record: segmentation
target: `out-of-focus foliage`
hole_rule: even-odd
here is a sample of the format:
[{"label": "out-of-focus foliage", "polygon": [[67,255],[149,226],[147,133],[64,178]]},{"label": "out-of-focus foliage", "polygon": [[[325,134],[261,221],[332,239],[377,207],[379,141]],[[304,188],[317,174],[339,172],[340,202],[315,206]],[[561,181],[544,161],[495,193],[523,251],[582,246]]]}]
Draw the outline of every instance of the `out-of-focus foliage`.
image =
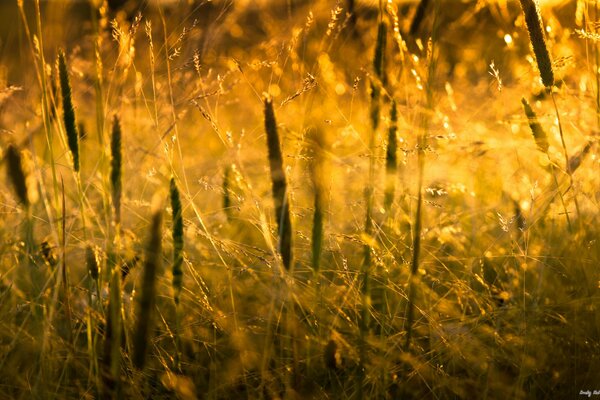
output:
[{"label": "out-of-focus foliage", "polygon": [[[418,3],[400,1],[234,0],[140,1],[40,1],[0,1],[0,145],[4,169],[19,154],[23,177],[3,180],[0,193],[0,398],[402,398],[473,399],[576,398],[581,390],[600,389],[600,263],[598,134],[600,130],[598,16],[594,2],[573,1],[541,3],[541,15],[554,78],[553,88],[543,87],[519,2],[463,2],[430,0],[414,34],[408,34]],[[79,135],[80,173],[74,173],[64,122],[59,76],[55,61],[60,47],[64,50]],[[284,267],[278,246],[280,233],[271,182],[282,178],[292,223],[293,265]],[[272,101],[284,168],[270,169],[264,114],[265,93]],[[111,178],[111,121],[120,120],[119,225],[114,223]],[[152,227],[152,197],[165,207],[162,231]],[[420,243],[414,240],[418,192],[423,193]],[[415,304],[410,346],[406,348],[408,297]],[[140,291],[152,320],[140,325]],[[420,250],[418,267],[410,285],[415,242]],[[423,155],[423,184],[418,187],[418,152]],[[177,183],[178,201],[169,201],[170,182]],[[380,53],[376,49],[378,30],[387,34]],[[149,264],[153,269],[145,287],[141,285]],[[363,276],[369,277],[369,294],[365,296]],[[368,205],[371,229],[364,231]],[[394,137],[395,158],[387,151]],[[532,114],[540,131],[531,131]]]}]

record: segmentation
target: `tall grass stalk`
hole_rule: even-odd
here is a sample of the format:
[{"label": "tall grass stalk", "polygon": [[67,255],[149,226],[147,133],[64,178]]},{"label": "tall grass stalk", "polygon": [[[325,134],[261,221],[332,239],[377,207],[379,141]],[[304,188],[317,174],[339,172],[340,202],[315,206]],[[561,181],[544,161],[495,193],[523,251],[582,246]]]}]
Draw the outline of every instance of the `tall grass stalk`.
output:
[{"label": "tall grass stalk", "polygon": [[[312,157],[309,164],[310,174],[313,186],[313,215],[311,237],[311,264],[313,271],[313,277],[315,296],[314,313],[316,314],[321,307],[323,302],[321,288],[321,270],[323,246],[325,208],[326,208],[326,201],[325,197],[326,193],[325,181],[326,175],[326,140],[321,131],[317,129],[309,129],[308,132],[311,136],[311,143]],[[311,369],[313,348],[312,343],[307,343],[306,350],[306,368]],[[321,331],[320,326],[316,326],[316,331],[319,336]]]},{"label": "tall grass stalk", "polygon": [[284,268],[289,271],[292,267],[293,262],[292,235],[292,230],[289,197],[287,182],[284,167],[279,136],[271,97],[265,94],[264,101],[264,115],[271,175],[273,200],[275,205],[275,215],[277,220],[279,241],[278,242],[278,250],[282,258]]},{"label": "tall grass stalk", "polygon": [[437,64],[435,55],[436,49],[438,29],[438,17],[440,5],[440,1],[435,1],[434,18],[432,31],[430,40],[428,44],[428,59],[427,76],[425,92],[426,98],[426,109],[421,112],[421,125],[417,139],[417,162],[418,166],[417,191],[417,205],[413,225],[412,252],[409,283],[407,312],[406,315],[406,334],[404,346],[404,351],[409,351],[412,337],[413,327],[415,316],[415,301],[417,296],[418,288],[420,282],[418,272],[420,265],[422,225],[423,223],[423,186],[425,171],[425,153],[427,146],[427,133],[429,129],[429,119],[432,113],[434,107],[433,90],[434,77]]},{"label": "tall grass stalk", "polygon": [[386,79],[385,66],[385,52],[387,41],[387,28],[385,22],[382,20],[379,21],[373,63],[373,70],[376,78],[371,78],[371,83],[370,87],[371,95],[371,107],[370,111],[371,125],[373,131],[376,131],[379,125],[380,120],[381,96],[381,86],[385,84]]},{"label": "tall grass stalk", "polygon": [[[529,36],[536,59],[542,82],[550,92],[558,124],[562,148],[565,161],[565,168],[570,180],[570,188],[574,183],[572,173],[569,168],[569,157],[564,137],[562,124],[554,93],[552,89],[555,81],[551,58],[547,47],[539,5],[536,0],[520,0],[521,5],[524,15]],[[574,194],[574,201],[578,217],[580,216],[580,210],[576,194]],[[568,222],[569,230],[572,231],[572,225],[567,211],[565,207],[566,218]],[[564,200],[561,194],[561,199],[564,207]]]},{"label": "tall grass stalk", "polygon": [[122,133],[119,119],[116,114],[113,118],[110,148],[111,152],[110,167],[108,179],[113,208],[114,227],[109,223],[109,237],[107,249],[107,276],[109,284],[109,300],[104,341],[104,369],[103,373],[104,383],[103,389],[106,395],[118,396],[121,390],[119,373],[120,369],[120,355],[123,327],[122,310],[121,273],[119,252],[120,248],[120,209],[122,190]]},{"label": "tall grass stalk", "polygon": [[93,30],[95,35],[94,40],[94,66],[95,70],[94,83],[96,113],[96,128],[99,144],[101,148],[101,156],[103,159],[105,154],[104,147],[104,125],[103,84],[103,66],[100,52],[102,43],[102,36],[100,33],[101,29],[99,25],[99,21],[96,14],[101,10],[95,6],[92,1],[90,4],[90,12]]},{"label": "tall grass stalk", "polygon": [[35,0],[36,25],[37,35],[32,34],[29,28],[29,25],[25,11],[23,1],[17,1],[19,11],[32,54],[32,59],[36,66],[36,74],[42,97],[42,105],[41,110],[42,112],[45,135],[49,153],[53,187],[53,198],[55,208],[58,208],[58,183],[53,145],[53,135],[51,125],[51,116],[52,114],[50,100],[48,94],[49,91],[47,83],[46,70],[46,63],[43,49],[44,49],[41,18],[40,4],[40,0]]},{"label": "tall grass stalk", "polygon": [[[69,277],[66,260],[66,200],[64,186],[64,182],[61,176],[62,202],[62,235],[61,246],[62,250],[61,261],[61,272],[63,288],[63,296],[65,307],[65,312],[69,328],[69,335],[71,336],[73,329],[72,314],[71,307],[70,290],[68,277]],[[72,341],[72,337],[68,338]]]},{"label": "tall grass stalk", "polygon": [[25,245],[25,258],[27,261],[23,263],[28,266],[30,270],[31,284],[36,285],[36,274],[34,271],[34,266],[30,262],[34,245],[33,228],[33,223],[31,205],[29,200],[26,175],[24,170],[20,151],[13,144],[9,144],[5,152],[4,159],[6,165],[7,179],[13,188],[18,199],[22,204],[25,210],[23,238],[23,242]]},{"label": "tall grass stalk", "polygon": [[[272,193],[278,226],[278,244],[277,249],[282,258],[283,267],[291,274],[293,270],[293,255],[292,230],[288,186],[284,166],[279,134],[274,113],[272,99],[269,95],[264,95],[264,118],[272,185]],[[292,300],[293,296],[289,289],[287,275],[281,281],[282,285],[278,288],[282,295],[283,304],[282,305],[280,321],[288,332],[280,338],[281,360],[291,360],[291,364],[287,361],[283,363],[283,367],[287,372],[284,376],[284,384],[286,393],[290,393],[293,387],[298,384],[298,371],[294,314],[295,308]]]},{"label": "tall grass stalk", "polygon": [[311,243],[311,262],[317,286],[319,286],[318,278],[320,273],[323,242],[324,219],[325,199],[325,147],[325,141],[320,132],[316,131],[314,136],[313,147],[313,157],[310,167],[311,179],[313,184],[314,194],[314,206],[312,230]]},{"label": "tall grass stalk", "polygon": [[84,240],[87,239],[85,210],[84,203],[84,193],[81,180],[80,171],[80,158],[79,137],[72,97],[72,89],[69,77],[65,54],[63,49],[59,49],[57,59],[59,78],[61,90],[63,114],[63,120],[67,142],[73,163],[73,169],[75,173],[75,179],[77,184],[81,218]]},{"label": "tall grass stalk", "polygon": [[[565,165],[565,170],[569,178],[569,188],[574,188],[573,171],[570,169],[569,156],[564,137],[563,127],[555,97],[554,93],[552,90],[551,95],[559,130],[559,134],[561,141]],[[573,192],[573,199],[576,210],[579,224],[581,220],[580,218],[581,214],[579,205],[577,197],[577,193]],[[571,225],[569,223],[569,230],[572,231]],[[566,214],[568,212],[565,210]]]},{"label": "tall grass stalk", "polygon": [[123,329],[122,302],[120,256],[121,239],[120,234],[121,227],[120,212],[122,189],[122,132],[119,119],[116,114],[113,118],[111,138],[111,150],[110,169],[107,175],[109,183],[114,215],[114,226],[109,223],[109,238],[107,246],[107,276],[109,284],[109,301],[104,342],[104,369],[103,373],[105,393],[114,396],[119,396],[121,390],[119,373],[120,369],[120,355]]},{"label": "tall grass stalk", "polygon": [[[100,268],[97,255],[95,250],[89,243],[86,247],[85,259],[86,267],[88,274],[88,304],[86,316],[87,339],[89,359],[89,379],[93,378],[93,384],[97,389],[100,388],[98,356],[96,350],[97,346],[96,321],[94,316],[95,302],[100,304],[100,281],[99,283]],[[96,301],[94,301],[94,294],[96,297]]]},{"label": "tall grass stalk", "polygon": [[312,265],[315,276],[319,275],[321,264],[321,259],[323,240],[323,211],[324,207],[323,202],[323,193],[322,189],[319,185],[315,185],[314,202],[314,206],[313,223],[311,244],[312,248]]},{"label": "tall grass stalk", "polygon": [[139,369],[143,369],[145,365],[150,338],[153,325],[153,319],[154,307],[156,300],[156,279],[162,264],[162,248],[161,244],[162,228],[162,203],[155,198],[153,206],[150,231],[145,254],[145,258],[141,290],[135,330],[133,338],[133,355],[132,359],[133,365]]},{"label": "tall grass stalk", "polygon": [[385,53],[387,38],[387,29],[383,17],[383,12],[380,1],[379,20],[373,62],[373,71],[376,77],[371,80],[371,103],[370,107],[371,129],[369,136],[369,169],[367,186],[365,190],[365,201],[366,205],[364,234],[366,239],[363,248],[364,255],[361,270],[361,306],[359,326],[360,341],[359,362],[358,397],[362,398],[364,394],[366,355],[366,342],[370,332],[371,324],[370,320],[371,314],[371,290],[372,256],[371,239],[374,234],[374,225],[372,216],[374,201],[374,196],[377,129],[380,121],[381,89],[386,80],[385,61]]},{"label": "tall grass stalk", "polygon": [[361,337],[365,340],[370,328],[371,284],[372,251],[370,241],[374,229],[373,224],[372,213],[374,200],[373,196],[375,180],[376,140],[380,117],[380,86],[385,80],[385,54],[387,30],[385,23],[382,19],[383,16],[380,11],[380,21],[378,25],[378,29],[373,61],[373,70],[379,82],[371,83],[371,131],[369,137],[369,168],[367,188],[365,192],[366,202],[365,228],[364,232],[367,238],[364,248],[364,257],[361,269],[362,281],[361,292],[362,290],[362,305],[360,329]]},{"label": "tall grass stalk", "polygon": [[[109,283],[109,297],[108,312],[106,318],[106,328],[104,334],[104,354],[103,363],[104,369],[102,374],[103,378],[103,386],[102,390],[105,396],[114,398],[119,396],[121,385],[120,371],[121,359],[120,355],[121,349],[123,322],[121,316],[121,272],[117,262],[117,255],[112,252],[108,252],[107,262]],[[116,239],[118,241],[118,234]]]}]

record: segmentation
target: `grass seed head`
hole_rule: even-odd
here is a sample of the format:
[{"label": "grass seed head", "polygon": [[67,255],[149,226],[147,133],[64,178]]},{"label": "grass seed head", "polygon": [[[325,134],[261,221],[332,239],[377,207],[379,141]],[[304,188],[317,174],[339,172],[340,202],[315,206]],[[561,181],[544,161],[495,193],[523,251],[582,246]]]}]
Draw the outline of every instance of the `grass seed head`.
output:
[{"label": "grass seed head", "polygon": [[178,305],[182,288],[183,269],[182,271],[183,258],[184,236],[183,227],[182,206],[179,192],[174,178],[172,176],[170,183],[170,196],[172,212],[172,219],[173,223],[172,230],[172,234],[174,253],[173,265],[172,269],[173,279],[174,301]]},{"label": "grass seed head", "polygon": [[278,249],[282,257],[284,267],[289,270],[292,264],[292,232],[286,176],[284,170],[280,141],[271,97],[267,95],[264,98],[264,107],[265,129],[267,136],[267,141],[272,184],[272,190],[276,213],[275,213],[278,225],[279,239]]},{"label": "grass seed head", "polygon": [[397,106],[395,101],[393,100],[391,105],[390,116],[390,125],[388,131],[388,140],[386,152],[386,183],[384,203],[384,209],[389,210],[393,201],[395,193],[395,187],[397,164],[397,122],[398,118],[397,113]]},{"label": "grass seed head", "polygon": [[40,245],[40,252],[42,257],[49,267],[54,268],[58,263],[58,258],[54,251],[53,247],[50,243],[48,239],[44,239]]},{"label": "grass seed head", "polygon": [[63,117],[69,150],[70,150],[73,160],[73,167],[76,172],[79,172],[80,167],[79,150],[79,136],[77,132],[77,127],[74,108],[72,98],[72,92],[64,50],[59,49],[58,54],[58,65],[63,107]]},{"label": "grass seed head", "polygon": [[95,281],[98,281],[100,269],[99,266],[97,254],[94,248],[90,244],[86,248],[86,265],[91,278]]},{"label": "grass seed head", "polygon": [[27,189],[26,178],[23,168],[21,156],[20,152],[14,145],[10,144],[6,151],[5,157],[7,164],[7,169],[8,179],[11,183],[19,200],[27,207],[29,206],[28,191]]},{"label": "grass seed head", "polygon": [[390,124],[388,132],[388,140],[386,152],[386,169],[388,173],[394,173],[397,167],[397,123],[398,121],[397,106],[395,101],[392,101],[390,112]]},{"label": "grass seed head", "polygon": [[231,209],[232,205],[231,196],[231,181],[232,169],[229,163],[225,168],[223,176],[223,182],[222,186],[223,196],[223,208],[228,220],[231,220]]},{"label": "grass seed head", "polygon": [[323,355],[324,357],[324,362],[327,369],[332,370],[337,370],[341,365],[341,357],[338,345],[334,339],[330,339],[325,347]]},{"label": "grass seed head", "polygon": [[118,224],[120,221],[120,216],[122,189],[122,133],[118,116],[116,114],[113,119],[111,142],[111,169],[110,173],[111,193],[115,215],[115,220]]},{"label": "grass seed head", "polygon": [[539,8],[539,6],[536,0],[520,0],[521,6],[524,14],[528,32],[540,73],[543,85],[547,87],[552,87],[554,84],[554,75],[552,67],[552,64],[545,39],[543,25]]},{"label": "grass seed head", "polygon": [[533,110],[528,101],[524,98],[520,101],[522,102],[526,116],[527,116],[529,125],[536,143],[539,149],[544,153],[548,153],[549,145],[548,138],[544,130],[539,122],[536,114]]},{"label": "grass seed head", "polygon": [[387,42],[387,29],[386,25],[383,21],[378,24],[378,30],[373,65],[375,73],[383,83],[385,81],[384,77],[385,73],[385,50]]}]

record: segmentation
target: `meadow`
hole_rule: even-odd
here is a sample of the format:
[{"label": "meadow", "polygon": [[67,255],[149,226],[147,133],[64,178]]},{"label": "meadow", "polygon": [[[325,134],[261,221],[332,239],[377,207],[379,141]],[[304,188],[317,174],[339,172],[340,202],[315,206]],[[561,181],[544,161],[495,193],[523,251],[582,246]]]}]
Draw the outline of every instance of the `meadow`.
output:
[{"label": "meadow", "polygon": [[0,191],[0,399],[585,399],[600,389],[600,32],[598,2],[590,0],[555,1],[345,0],[132,0],[1,0],[0,5],[0,151],[4,175]]}]

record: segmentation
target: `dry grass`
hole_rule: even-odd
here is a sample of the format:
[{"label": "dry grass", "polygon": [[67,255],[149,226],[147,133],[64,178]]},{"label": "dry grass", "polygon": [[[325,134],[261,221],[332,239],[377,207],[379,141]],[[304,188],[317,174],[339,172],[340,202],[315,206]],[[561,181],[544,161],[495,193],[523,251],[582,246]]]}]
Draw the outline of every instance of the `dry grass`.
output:
[{"label": "dry grass", "polygon": [[0,145],[8,177],[0,188],[0,398],[264,399],[295,398],[575,399],[581,391],[600,389],[600,269],[600,182],[598,149],[599,79],[594,5],[577,1],[579,27],[572,17],[577,4],[498,3],[326,1],[230,1],[148,2],[138,11],[133,1],[115,10],[103,2],[15,2],[0,2]]}]

